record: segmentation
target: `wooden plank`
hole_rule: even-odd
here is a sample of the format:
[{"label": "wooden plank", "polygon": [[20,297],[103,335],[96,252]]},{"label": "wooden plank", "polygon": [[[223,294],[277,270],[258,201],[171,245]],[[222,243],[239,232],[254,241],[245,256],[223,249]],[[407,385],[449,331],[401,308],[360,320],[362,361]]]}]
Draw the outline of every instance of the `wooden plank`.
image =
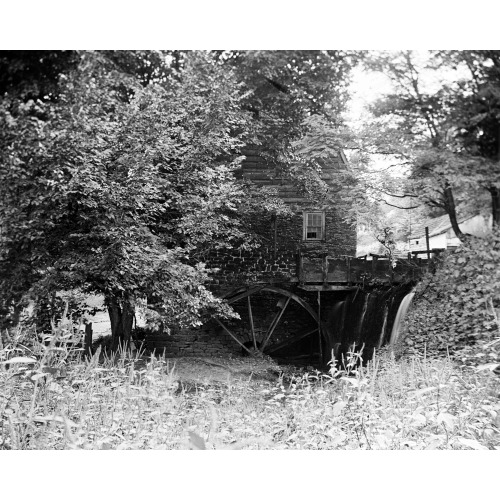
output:
[{"label": "wooden plank", "polygon": [[317,285],[305,284],[303,285],[299,285],[299,289],[300,288],[306,291],[319,291],[317,290],[326,291],[351,291],[356,289],[356,286],[348,285],[327,285],[319,284]]}]

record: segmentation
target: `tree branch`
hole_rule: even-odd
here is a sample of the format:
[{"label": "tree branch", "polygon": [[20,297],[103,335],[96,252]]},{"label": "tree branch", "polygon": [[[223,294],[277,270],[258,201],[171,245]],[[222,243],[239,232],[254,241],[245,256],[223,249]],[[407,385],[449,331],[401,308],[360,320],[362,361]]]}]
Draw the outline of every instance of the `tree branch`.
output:
[{"label": "tree branch", "polygon": [[288,94],[289,92],[289,88],[286,86],[268,77],[265,77],[266,81],[269,83],[278,90],[283,93]]}]

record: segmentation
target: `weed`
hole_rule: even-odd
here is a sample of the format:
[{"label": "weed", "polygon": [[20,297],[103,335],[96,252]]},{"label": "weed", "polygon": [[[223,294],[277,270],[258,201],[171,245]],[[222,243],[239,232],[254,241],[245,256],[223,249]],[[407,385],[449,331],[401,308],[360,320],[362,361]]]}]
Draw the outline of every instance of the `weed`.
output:
[{"label": "weed", "polygon": [[[0,354],[0,449],[399,449],[498,449],[500,445],[500,426],[499,379],[490,371],[457,366],[451,359],[409,358],[396,359],[389,350],[376,353],[370,362],[363,366],[360,352],[352,351],[340,366],[333,358],[329,371],[284,369],[273,379],[256,376],[235,376],[237,369],[229,370],[225,381],[200,383],[180,378],[176,364],[164,357],[148,356],[121,348],[113,354],[98,348],[92,357],[85,358],[80,350],[65,342],[69,335],[68,324],[53,325],[53,335],[42,342],[30,341],[31,332],[19,332],[5,341]],[[233,367],[242,366],[240,360],[234,360]]]}]

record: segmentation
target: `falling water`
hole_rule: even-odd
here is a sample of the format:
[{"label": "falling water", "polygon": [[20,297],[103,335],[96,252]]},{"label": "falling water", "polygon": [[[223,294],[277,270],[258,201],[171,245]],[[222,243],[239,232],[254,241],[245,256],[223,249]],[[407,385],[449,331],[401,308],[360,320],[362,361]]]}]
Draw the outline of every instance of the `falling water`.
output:
[{"label": "falling water", "polygon": [[412,291],[405,296],[399,306],[394,322],[390,339],[390,345],[393,346],[397,340],[399,336],[402,322],[405,317],[412,300],[416,292]]},{"label": "falling water", "polygon": [[377,349],[380,349],[383,343],[384,338],[387,325],[387,323],[389,308],[387,304],[386,303],[384,310],[383,323],[382,327],[379,341],[377,345]]},{"label": "falling water", "polygon": [[361,338],[361,334],[364,322],[364,319],[367,311],[370,294],[368,292],[365,297],[362,313],[360,317],[360,319],[358,329],[358,338]]}]

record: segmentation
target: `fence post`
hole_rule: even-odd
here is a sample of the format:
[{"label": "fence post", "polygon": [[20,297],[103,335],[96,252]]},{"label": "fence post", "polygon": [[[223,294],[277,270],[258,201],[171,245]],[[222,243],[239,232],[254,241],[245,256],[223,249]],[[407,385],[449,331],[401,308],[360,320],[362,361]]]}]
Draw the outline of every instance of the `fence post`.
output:
[{"label": "fence post", "polygon": [[84,350],[85,356],[92,356],[92,342],[93,332],[92,323],[90,322],[85,325],[85,328]]},{"label": "fence post", "polygon": [[430,228],[426,227],[425,228],[426,245],[428,264],[430,260],[430,250],[429,233],[429,229]]}]

